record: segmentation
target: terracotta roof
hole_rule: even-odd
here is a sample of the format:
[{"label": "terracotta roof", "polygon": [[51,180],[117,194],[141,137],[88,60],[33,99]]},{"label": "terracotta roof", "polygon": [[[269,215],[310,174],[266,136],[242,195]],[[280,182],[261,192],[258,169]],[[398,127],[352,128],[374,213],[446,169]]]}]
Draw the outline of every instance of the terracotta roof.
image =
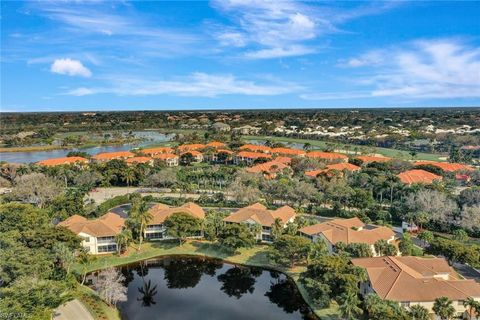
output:
[{"label": "terracotta roof", "polygon": [[172,148],[168,147],[160,147],[156,148],[151,148],[140,150],[141,153],[148,155],[164,154],[173,153],[174,150]]},{"label": "terracotta roof", "polygon": [[76,234],[83,233],[96,237],[114,236],[121,232],[124,225],[124,219],[114,213],[110,212],[94,220],[88,220],[85,218],[78,215],[74,215],[63,221],[58,224],[59,225],[67,228]]},{"label": "terracotta roof", "polygon": [[76,156],[74,157],[65,157],[48,159],[37,162],[38,165],[45,166],[54,166],[61,165],[72,164],[80,162],[84,163],[88,162],[88,159],[82,157],[78,157]]},{"label": "terracotta roof", "polygon": [[473,280],[458,280],[455,272],[443,258],[426,258],[406,256],[403,257],[380,257],[352,259],[354,265],[362,267],[366,269],[371,283],[374,290],[381,298],[396,301],[424,302],[433,301],[439,297],[445,296],[454,301],[463,300],[469,297],[480,298],[480,285]]},{"label": "terracotta roof", "polygon": [[261,145],[245,144],[238,149],[243,150],[247,150],[255,152],[260,151],[258,152],[270,153],[271,149],[270,147]]},{"label": "terracotta roof", "polygon": [[356,159],[360,160],[364,164],[366,164],[372,162],[387,162],[393,159],[388,157],[372,156],[357,156]]},{"label": "terracotta roof", "polygon": [[279,208],[275,210],[270,210],[266,209],[266,207],[259,203],[255,203],[255,204],[242,208],[232,214],[224,219],[224,221],[238,223],[245,222],[248,220],[252,220],[261,225],[270,227],[274,223],[275,219],[279,218],[285,225],[291,218],[295,217],[295,210],[288,206],[284,206]]},{"label": "terracotta roof", "polygon": [[109,160],[125,158],[133,157],[136,155],[131,152],[127,151],[121,151],[117,152],[101,153],[93,156],[92,159],[99,160]]},{"label": "terracotta roof", "polygon": [[396,234],[389,228],[381,226],[377,226],[374,228],[364,228],[365,224],[361,220],[356,217],[348,219],[336,219],[306,227],[300,229],[299,232],[309,235],[315,235],[322,234],[330,243],[335,244],[339,242],[342,242],[346,244],[355,243],[364,243],[372,245],[380,239],[389,240]]},{"label": "terracotta roof", "polygon": [[441,169],[446,172],[453,172],[465,170],[466,171],[471,171],[475,170],[474,168],[468,165],[457,163],[442,162],[428,161],[418,161],[413,164],[418,165],[431,165]]},{"label": "terracotta roof", "polygon": [[202,149],[206,147],[205,146],[204,144],[186,144],[184,145],[179,145],[177,149],[181,152],[196,150]]},{"label": "terracotta roof", "polygon": [[179,156],[175,154],[167,153],[165,154],[157,154],[153,156],[152,157],[152,158],[157,159],[163,160],[170,159],[179,158]]},{"label": "terracotta roof", "polygon": [[357,171],[361,169],[361,168],[355,165],[348,163],[337,163],[339,164],[335,164],[327,165],[325,169],[320,169],[311,171],[307,171],[306,170],[305,175],[312,177],[317,177],[319,173],[328,172],[334,170],[341,171],[345,170],[350,171]]},{"label": "terracotta roof", "polygon": [[248,170],[245,171],[252,173],[257,173],[270,172],[268,173],[278,172],[284,169],[289,167],[289,166],[283,163],[273,160],[264,163],[258,164],[252,167],[246,169]]},{"label": "terracotta roof", "polygon": [[181,155],[190,154],[195,157],[198,157],[196,156],[202,155],[202,153],[198,151],[194,150],[187,150],[189,151],[182,152]]},{"label": "terracotta roof", "polygon": [[302,156],[306,154],[306,152],[302,150],[298,149],[290,148],[273,148],[272,150],[271,148],[271,153],[275,154],[279,154],[297,156]]},{"label": "terracotta roof", "polygon": [[167,218],[173,214],[178,213],[186,213],[200,219],[205,219],[205,212],[201,207],[196,204],[192,202],[189,202],[179,207],[169,207],[163,204],[158,204],[154,206],[149,210],[153,217],[149,224],[150,225],[162,224]]},{"label": "terracotta roof", "polygon": [[221,153],[225,153],[230,155],[234,153],[233,151],[225,149],[219,149],[215,152],[218,154]]},{"label": "terracotta roof", "polygon": [[218,148],[222,148],[226,146],[226,144],[221,142],[215,141],[213,141],[211,142],[207,144],[206,143],[206,147]]},{"label": "terracotta roof", "polygon": [[247,158],[256,159],[261,158],[265,158],[270,159],[271,157],[271,155],[265,153],[261,153],[245,151],[241,151],[237,153],[237,157]]},{"label": "terracotta roof", "polygon": [[349,159],[347,158],[349,157],[343,154],[332,152],[331,152],[312,151],[307,153],[307,156],[313,158],[318,158],[328,160],[336,160],[338,159],[345,160]]},{"label": "terracotta roof", "polygon": [[126,159],[126,163],[128,164],[139,163],[147,163],[151,161],[153,159],[149,157],[145,157],[139,156],[138,157],[134,157]]},{"label": "terracotta roof", "polygon": [[412,169],[414,170],[409,170],[401,173],[397,175],[402,183],[407,184],[421,183],[422,184],[431,184],[436,180],[440,181],[443,179],[442,177],[421,169]]},{"label": "terracotta roof", "polygon": [[289,157],[279,156],[274,159],[275,161],[280,162],[286,164],[290,164],[292,160],[293,159]]}]

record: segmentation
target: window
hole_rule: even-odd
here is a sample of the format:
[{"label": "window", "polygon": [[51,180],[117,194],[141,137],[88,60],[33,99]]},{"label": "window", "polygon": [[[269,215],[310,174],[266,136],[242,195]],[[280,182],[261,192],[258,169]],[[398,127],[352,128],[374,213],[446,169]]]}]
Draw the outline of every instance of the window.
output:
[{"label": "window", "polygon": [[84,242],[87,243],[91,242],[90,241],[90,237],[82,237]]},{"label": "window", "polygon": [[97,248],[97,251],[98,253],[113,252],[117,251],[117,245],[115,244],[111,244],[109,245],[98,246]]},{"label": "window", "polygon": [[163,237],[163,233],[161,232],[155,232],[151,233],[147,233],[146,236],[147,239],[162,239]]},{"label": "window", "polygon": [[404,307],[409,307],[410,306],[410,302],[400,302],[400,305]]},{"label": "window", "polygon": [[265,231],[270,231],[271,229],[271,227],[266,226],[262,226],[262,230]]},{"label": "window", "polygon": [[267,241],[269,242],[273,241],[272,237],[270,235],[262,234],[262,239],[263,241]]}]

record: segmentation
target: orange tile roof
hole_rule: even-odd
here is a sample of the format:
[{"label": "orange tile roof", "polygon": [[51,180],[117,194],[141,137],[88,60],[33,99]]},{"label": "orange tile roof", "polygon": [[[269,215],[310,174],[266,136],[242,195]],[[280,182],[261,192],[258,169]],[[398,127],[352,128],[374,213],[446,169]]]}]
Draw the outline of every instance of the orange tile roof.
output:
[{"label": "orange tile roof", "polygon": [[215,141],[213,141],[206,144],[206,147],[218,148],[222,148],[226,146],[226,144],[221,142]]},{"label": "orange tile roof", "polygon": [[92,159],[99,160],[109,160],[126,158],[133,157],[136,155],[131,152],[127,151],[118,151],[120,152],[116,152],[100,153],[98,154],[93,156]]},{"label": "orange tile roof", "polygon": [[182,145],[179,145],[177,149],[181,152],[197,150],[205,148],[205,145],[203,144],[186,144]]},{"label": "orange tile roof", "polygon": [[179,156],[178,155],[169,153],[164,153],[166,154],[157,154],[152,156],[152,158],[157,159],[163,160],[170,159],[179,158]]},{"label": "orange tile roof", "polygon": [[76,157],[65,157],[48,159],[37,162],[38,165],[45,166],[53,166],[71,164],[79,163],[84,163],[88,162],[88,159],[82,157],[78,157],[74,156]]},{"label": "orange tile roof", "polygon": [[200,219],[205,219],[205,212],[201,207],[196,204],[192,202],[189,202],[179,207],[169,207],[163,204],[158,204],[153,207],[149,210],[152,215],[152,219],[149,223],[149,225],[155,225],[162,224],[167,218],[173,214],[178,213],[186,213]]},{"label": "orange tile roof", "polygon": [[95,237],[99,237],[114,236],[121,232],[123,228],[125,220],[115,213],[110,212],[94,220],[88,220],[85,218],[78,215],[74,215],[63,221],[58,224],[59,225],[67,228],[76,234],[84,233]]},{"label": "orange tile roof", "polygon": [[313,158],[318,158],[328,160],[336,160],[338,159],[345,160],[349,159],[347,158],[349,157],[343,154],[332,152],[331,152],[312,151],[307,153],[307,156]]},{"label": "orange tile roof", "polygon": [[288,157],[281,156],[277,157],[274,160],[281,163],[287,164],[291,164],[292,158]]},{"label": "orange tile roof", "polygon": [[271,148],[271,153],[276,154],[288,155],[297,156],[302,156],[306,154],[307,153],[303,150],[291,148],[273,148],[272,150]]},{"label": "orange tile roof", "polygon": [[380,257],[352,259],[352,263],[357,266],[365,268],[369,277],[370,282],[374,290],[381,298],[401,302],[428,302],[433,301],[437,298],[444,296],[454,301],[463,300],[469,297],[480,298],[480,285],[474,280],[462,280],[457,279],[456,273],[443,258],[427,258],[407,256],[401,257]]},{"label": "orange tile roof", "polygon": [[157,148],[151,148],[140,150],[141,153],[148,155],[165,154],[169,153],[173,153],[174,150],[172,148],[168,147],[159,147]]},{"label": "orange tile roof", "polygon": [[364,164],[366,164],[372,162],[387,162],[393,159],[388,157],[372,156],[357,156],[356,159],[360,160]]},{"label": "orange tile roof", "polygon": [[431,165],[441,169],[446,172],[450,172],[463,171],[463,170],[467,171],[471,171],[476,170],[471,166],[468,165],[457,163],[441,162],[429,161],[418,161],[413,164],[418,165]]},{"label": "orange tile roof", "polygon": [[266,209],[266,207],[259,203],[255,203],[255,204],[242,208],[223,219],[226,222],[231,222],[238,223],[245,222],[248,220],[252,220],[261,225],[270,227],[278,217],[284,225],[291,219],[295,217],[295,210],[288,206],[284,206],[279,208],[275,210],[270,210]]},{"label": "orange tile roof", "polygon": [[128,164],[139,163],[147,163],[151,161],[153,159],[149,157],[137,156],[139,157],[134,157],[126,159],[126,163]]},{"label": "orange tile roof", "polygon": [[248,170],[245,171],[252,173],[261,173],[265,172],[272,173],[278,172],[286,168],[289,168],[289,166],[283,163],[273,160],[264,163],[258,164],[252,167],[246,169]]},{"label": "orange tile roof", "polygon": [[237,153],[238,158],[239,157],[246,158],[254,159],[263,158],[271,159],[271,155],[265,153],[261,153],[245,151],[241,151]]},{"label": "orange tile roof", "polygon": [[221,153],[225,153],[230,155],[234,153],[233,151],[225,149],[219,149],[215,152],[218,154]]},{"label": "orange tile roof", "polygon": [[182,152],[181,155],[190,154],[195,157],[198,157],[196,156],[202,155],[202,153],[198,151],[194,150],[187,150],[189,151]]},{"label": "orange tile roof", "polygon": [[319,173],[328,172],[334,170],[341,171],[346,170],[351,172],[360,170],[361,168],[355,165],[348,163],[337,163],[339,164],[335,164],[327,165],[325,169],[320,169],[311,171],[307,171],[306,170],[305,175],[312,177],[317,177]]},{"label": "orange tile roof", "polygon": [[407,184],[413,184],[417,183],[424,184],[432,184],[435,180],[440,181],[444,178],[424,170],[418,169],[412,169],[414,170],[409,170],[401,173],[397,175],[402,183]]},{"label": "orange tile roof", "polygon": [[361,220],[356,217],[348,219],[336,219],[321,223],[301,228],[299,232],[309,235],[313,235],[322,234],[328,241],[334,245],[339,242],[342,242],[346,244],[355,243],[364,243],[372,245],[380,239],[387,240],[391,239],[395,234],[391,229],[383,226],[378,226],[374,228],[364,229],[365,224]]},{"label": "orange tile roof", "polygon": [[238,149],[243,150],[247,150],[255,152],[261,151],[259,152],[269,153],[271,150],[271,148],[267,146],[250,144],[245,144]]}]

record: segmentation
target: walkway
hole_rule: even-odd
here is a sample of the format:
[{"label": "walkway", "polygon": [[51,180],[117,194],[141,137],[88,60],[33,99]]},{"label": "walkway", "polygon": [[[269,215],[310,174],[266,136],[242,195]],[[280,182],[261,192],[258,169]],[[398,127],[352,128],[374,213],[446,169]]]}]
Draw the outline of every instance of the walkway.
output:
[{"label": "walkway", "polygon": [[93,316],[89,312],[85,307],[79,300],[75,299],[64,304],[57,308],[54,312],[53,319],[56,320],[94,320]]}]

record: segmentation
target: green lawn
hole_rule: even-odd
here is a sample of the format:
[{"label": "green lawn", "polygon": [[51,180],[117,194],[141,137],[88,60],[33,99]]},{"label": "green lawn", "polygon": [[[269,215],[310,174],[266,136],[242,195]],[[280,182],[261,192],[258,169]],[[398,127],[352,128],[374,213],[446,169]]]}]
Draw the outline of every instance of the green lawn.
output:
[{"label": "green lawn", "polygon": [[[316,309],[313,304],[308,294],[299,281],[299,274],[304,271],[306,267],[285,268],[271,263],[267,255],[267,245],[257,245],[251,248],[238,250],[236,254],[231,254],[218,245],[207,241],[190,241],[180,246],[176,242],[148,242],[142,245],[141,251],[137,251],[136,245],[129,248],[127,252],[121,256],[116,255],[98,256],[92,259],[87,267],[88,272],[91,272],[113,266],[118,266],[156,257],[171,255],[195,255],[221,259],[229,263],[260,267],[268,269],[275,270],[285,273],[293,279],[303,297],[320,319],[338,319],[338,307],[334,302],[329,309]],[[82,265],[76,264],[72,269],[79,273],[82,273]]]},{"label": "green lawn", "polygon": [[[374,150],[375,153],[381,154],[388,157],[397,158],[405,160],[411,160],[412,158],[408,151],[386,148],[363,146],[356,145],[350,144],[344,144],[338,143],[339,148],[344,148],[353,151],[356,147],[359,151],[366,150]],[[328,144],[324,141],[318,140],[302,139],[285,137],[265,136],[242,136],[242,139],[247,140],[270,140],[276,142],[292,143],[296,143],[301,144],[310,143],[314,149],[317,148],[325,148]],[[422,160],[441,161],[441,155],[428,153],[418,153],[415,158],[415,160]]]}]

